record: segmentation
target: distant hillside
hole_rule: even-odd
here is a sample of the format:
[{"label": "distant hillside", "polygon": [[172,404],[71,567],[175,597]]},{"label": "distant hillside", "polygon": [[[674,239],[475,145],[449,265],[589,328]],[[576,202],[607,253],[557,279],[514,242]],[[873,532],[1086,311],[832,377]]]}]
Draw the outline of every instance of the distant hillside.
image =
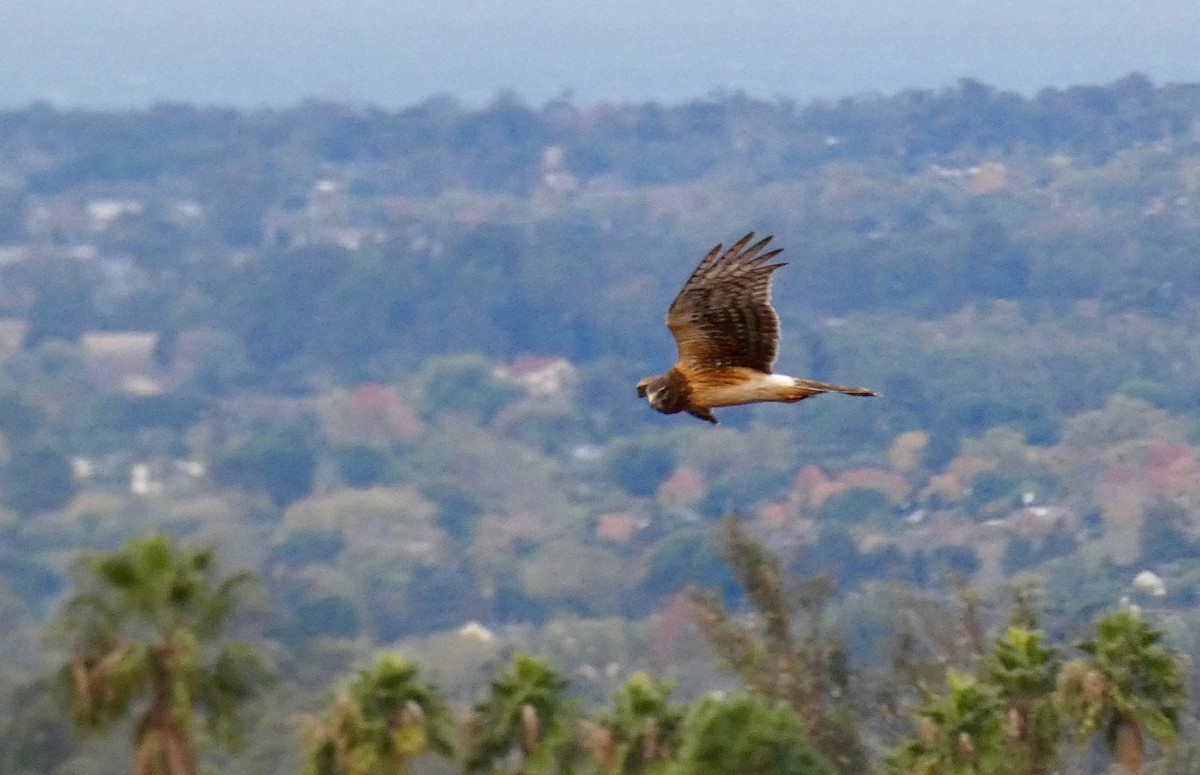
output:
[{"label": "distant hillside", "polygon": [[1200,84],[1157,86],[1137,73],[1109,85],[1046,89],[1030,99],[968,79],[951,89],[798,104],[790,100],[762,101],[738,94],[680,104],[579,105],[560,99],[535,107],[504,95],[482,110],[468,109],[443,96],[401,110],[355,109],[335,104],[307,103],[291,110],[237,111],[166,103],[144,111],[95,112],[38,107],[0,113],[0,149],[9,160],[7,174],[40,194],[60,193],[81,185],[153,181],[168,176],[191,176],[239,165],[250,179],[266,174],[267,192],[282,193],[290,179],[330,165],[352,171],[380,193],[425,196],[462,188],[527,195],[539,182],[538,165],[548,145],[564,149],[571,173],[584,181],[610,175],[630,186],[681,183],[725,173],[756,183],[794,179],[833,161],[855,161],[909,172],[933,162],[961,165],[1010,154],[1070,154],[1096,164],[1131,146],[1195,137],[1200,110]]},{"label": "distant hillside", "polygon": [[[440,99],[392,113],[325,104],[247,113],[166,104],[144,112],[92,113],[37,107],[0,115],[0,606],[16,624],[6,646],[17,671],[46,667],[44,624],[62,598],[79,555],[155,531],[219,545],[223,559],[262,576],[268,602],[254,623],[287,668],[281,703],[266,716],[282,731],[309,696],[386,644],[421,649],[460,692],[472,693],[485,656],[454,631],[494,633],[496,646],[554,653],[595,699],[609,696],[628,672],[650,665],[696,695],[730,687],[689,625],[681,591],[697,583],[736,607],[742,599],[712,528],[728,512],[773,549],[789,579],[830,578],[829,618],[853,673],[894,679],[909,647],[934,664],[939,620],[1004,626],[1012,579],[1021,578],[1023,617],[1044,603],[1054,642],[1069,643],[1122,599],[1162,614],[1194,662],[1200,512],[1200,86],[1157,86],[1133,75],[1117,83],[1016,97],[967,80],[952,90],[803,105],[730,96],[680,105],[525,105],[508,97],[477,111]],[[633,391],[637,379],[666,367],[676,353],[662,314],[701,254],[751,231],[774,235],[788,266],[775,275],[774,299],[783,320],[781,370],[880,390],[871,401],[829,395],[799,404],[721,409],[719,426],[655,414]]]},{"label": "distant hillside", "polygon": [[[661,312],[702,251],[752,230],[775,234],[791,266],[777,277],[776,298],[785,322],[786,360],[824,376],[850,371],[861,381],[919,385],[928,396],[1006,356],[989,341],[949,368],[933,348],[899,362],[876,359],[859,363],[829,319],[861,315],[931,321],[999,299],[1018,303],[1025,347],[1045,346],[1051,384],[1084,373],[1090,381],[1038,411],[1058,413],[1096,405],[1117,386],[1135,378],[1161,383],[1176,404],[1190,400],[1191,358],[1182,368],[1146,358],[1144,343],[1106,334],[1063,357],[1048,357],[1059,342],[1088,340],[1091,324],[1061,322],[1088,304],[1100,330],[1113,325],[1112,314],[1138,313],[1166,332],[1184,324],[1200,290],[1193,257],[1200,240],[1200,85],[1159,86],[1133,74],[1111,85],[1046,90],[1028,99],[967,80],[950,90],[804,104],[729,96],[677,105],[576,105],[561,100],[533,108],[509,97],[476,111],[439,98],[395,113],[315,103],[284,111],[242,112],[165,104],[143,112],[99,113],[37,107],[0,113],[0,316],[27,326],[26,346],[97,330],[154,332],[158,363],[202,357],[179,344],[200,341],[224,354],[205,375],[207,392],[248,385],[296,391],[320,372],[341,383],[404,374],[430,356],[474,351],[505,360],[528,354],[564,357],[628,379],[671,356]],[[954,391],[1009,405],[1046,397],[1041,386],[997,386],[976,380]],[[862,350],[888,350],[887,337],[907,324],[868,326],[856,334]]]}]

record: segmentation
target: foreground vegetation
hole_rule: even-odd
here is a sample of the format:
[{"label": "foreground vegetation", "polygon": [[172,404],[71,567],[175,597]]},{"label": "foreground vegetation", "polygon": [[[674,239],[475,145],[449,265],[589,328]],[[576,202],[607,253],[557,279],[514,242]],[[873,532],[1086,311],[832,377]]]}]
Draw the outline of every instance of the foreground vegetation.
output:
[{"label": "foreground vegetation", "polygon": [[[746,616],[733,616],[711,595],[694,589],[692,603],[701,631],[748,689],[729,696],[717,693],[683,705],[670,699],[672,685],[638,671],[614,692],[608,709],[588,712],[569,693],[569,682],[543,660],[517,651],[473,708],[455,708],[404,655],[384,652],[336,691],[324,712],[303,722],[304,772],[310,775],[399,775],[421,769],[424,756],[455,761],[466,773],[712,773],[753,772],[823,775],[869,771],[872,747],[893,747],[883,769],[907,775],[966,772],[981,775],[1036,775],[1055,771],[1066,752],[1098,739],[1131,775],[1143,772],[1150,741],[1171,752],[1179,735],[1184,696],[1179,657],[1161,645],[1162,634],[1131,609],[1109,612],[1097,619],[1092,637],[1075,645],[1080,656],[1067,660],[1032,622],[1011,625],[987,647],[980,638],[979,622],[968,617],[969,666],[913,662],[908,668],[944,672],[944,680],[893,686],[892,709],[912,719],[912,737],[893,741],[863,700],[874,689],[844,659],[837,633],[826,631],[824,607],[828,586],[816,578],[797,588],[783,574],[780,562],[731,517],[723,522],[726,557],[750,605]],[[74,724],[82,730],[103,731],[140,706],[132,753],[134,775],[197,775],[202,741],[238,751],[249,707],[267,684],[261,653],[250,643],[229,641],[224,632],[248,576],[216,577],[211,551],[174,548],[167,538],[157,535],[133,541],[116,553],[86,558],[78,592],[66,604],[61,618],[72,654],[60,677],[70,696]],[[1034,612],[1026,605],[1014,608],[1014,620]]]}]

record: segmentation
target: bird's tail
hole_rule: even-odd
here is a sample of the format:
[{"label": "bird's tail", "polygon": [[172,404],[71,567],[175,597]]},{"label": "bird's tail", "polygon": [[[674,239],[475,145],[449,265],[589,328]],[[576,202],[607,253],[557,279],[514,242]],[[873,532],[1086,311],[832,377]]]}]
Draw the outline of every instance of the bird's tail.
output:
[{"label": "bird's tail", "polygon": [[824,393],[837,393],[855,396],[878,396],[877,392],[866,388],[846,386],[814,380],[799,378],[795,378],[792,390],[794,397],[789,396],[788,401],[798,401],[808,397]]}]

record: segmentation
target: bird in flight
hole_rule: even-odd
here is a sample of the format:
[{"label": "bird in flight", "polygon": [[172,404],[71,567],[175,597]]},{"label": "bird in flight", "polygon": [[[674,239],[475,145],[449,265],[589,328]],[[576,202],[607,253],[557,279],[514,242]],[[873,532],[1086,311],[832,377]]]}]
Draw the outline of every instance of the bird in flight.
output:
[{"label": "bird in flight", "polygon": [[646,398],[654,409],[665,414],[685,413],[714,424],[718,423],[712,408],[763,402],[793,403],[820,393],[839,393],[857,396],[875,396],[875,391],[772,373],[780,336],[779,318],[770,301],[771,275],[785,263],[769,263],[781,250],[764,251],[772,237],[753,242],[753,231],[723,252],[720,243],[703,258],[670,306],[665,321],[675,340],[678,352],[677,362],[666,373],[644,379],[637,384],[637,396]]}]

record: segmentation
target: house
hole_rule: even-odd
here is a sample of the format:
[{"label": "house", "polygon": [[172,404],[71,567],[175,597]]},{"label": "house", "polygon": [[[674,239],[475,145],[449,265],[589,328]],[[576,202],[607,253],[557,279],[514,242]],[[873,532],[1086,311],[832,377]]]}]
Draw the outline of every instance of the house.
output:
[{"label": "house", "polygon": [[131,395],[141,396],[158,395],[164,391],[160,381],[160,371],[153,356],[158,342],[157,332],[130,332],[86,332],[80,338],[80,350],[83,361],[95,380],[100,384]]},{"label": "house", "polygon": [[86,202],[85,208],[89,226],[93,232],[105,232],[118,220],[124,217],[139,215],[145,211],[145,204],[141,201],[130,199],[99,199]]},{"label": "house", "polygon": [[623,544],[630,541],[637,527],[637,520],[632,515],[623,513],[608,513],[602,515],[597,519],[595,533],[597,537],[614,543]]},{"label": "house", "polygon": [[502,380],[519,386],[535,397],[551,397],[562,395],[575,383],[577,375],[575,367],[566,359],[561,357],[523,354],[509,364],[496,368],[493,375]]},{"label": "house", "polygon": [[20,352],[30,326],[24,319],[9,318],[0,320],[0,360],[4,360]]}]

